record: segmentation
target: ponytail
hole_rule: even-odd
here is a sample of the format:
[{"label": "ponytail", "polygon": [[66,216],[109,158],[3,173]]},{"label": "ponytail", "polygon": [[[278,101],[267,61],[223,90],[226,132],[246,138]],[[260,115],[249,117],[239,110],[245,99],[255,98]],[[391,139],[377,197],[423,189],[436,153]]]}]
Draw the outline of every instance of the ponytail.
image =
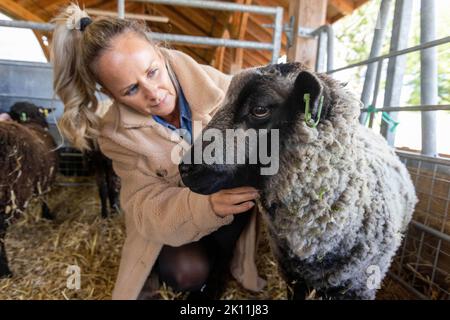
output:
[{"label": "ponytail", "polygon": [[55,91],[64,104],[64,112],[59,121],[59,125],[63,135],[77,148],[81,150],[89,150],[98,133],[97,129],[99,120],[95,113],[98,103],[95,93],[96,89],[96,83],[89,71],[84,59],[82,47],[83,33],[80,29],[80,20],[84,17],[88,17],[87,13],[74,4],[70,4],[63,13],[54,20],[56,25],[53,35],[51,54],[51,61],[53,65],[54,78],[53,85]]}]

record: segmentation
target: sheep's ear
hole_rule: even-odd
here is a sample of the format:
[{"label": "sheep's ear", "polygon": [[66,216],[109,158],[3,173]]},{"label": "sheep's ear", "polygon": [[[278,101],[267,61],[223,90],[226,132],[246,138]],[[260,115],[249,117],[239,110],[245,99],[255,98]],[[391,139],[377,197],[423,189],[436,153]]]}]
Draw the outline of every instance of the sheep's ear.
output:
[{"label": "sheep's ear", "polygon": [[316,76],[311,73],[307,71],[301,71],[298,75],[295,81],[294,89],[296,93],[296,96],[300,98],[301,103],[304,107],[304,95],[309,93],[311,102],[316,102],[321,94],[322,90],[322,86],[320,80]]},{"label": "sheep's ear", "polygon": [[39,112],[41,113],[45,116],[46,116],[57,109],[53,108],[51,108],[39,107]]},{"label": "sheep's ear", "polygon": [[320,117],[321,109],[323,106],[323,86],[321,81],[315,75],[307,71],[303,71],[298,74],[294,84],[293,95],[295,98],[296,105],[300,105],[300,109],[302,113],[306,113],[306,105],[308,104],[309,112],[313,122],[318,122]]}]

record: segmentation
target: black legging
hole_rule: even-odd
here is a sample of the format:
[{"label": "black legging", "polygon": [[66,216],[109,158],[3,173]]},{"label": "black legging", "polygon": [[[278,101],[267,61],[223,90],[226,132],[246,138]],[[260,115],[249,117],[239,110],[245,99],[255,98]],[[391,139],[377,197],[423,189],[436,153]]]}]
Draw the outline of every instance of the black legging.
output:
[{"label": "black legging", "polygon": [[235,245],[242,231],[248,222],[251,211],[235,215],[232,223],[221,227],[219,229],[195,242],[186,244],[178,247],[172,247],[167,245],[163,246],[158,258],[156,266],[158,270],[160,281],[163,281],[177,291],[187,291],[191,292],[200,290],[212,275],[210,271],[214,269],[214,273],[218,273],[218,267],[223,269],[228,267],[228,263],[231,258]]}]

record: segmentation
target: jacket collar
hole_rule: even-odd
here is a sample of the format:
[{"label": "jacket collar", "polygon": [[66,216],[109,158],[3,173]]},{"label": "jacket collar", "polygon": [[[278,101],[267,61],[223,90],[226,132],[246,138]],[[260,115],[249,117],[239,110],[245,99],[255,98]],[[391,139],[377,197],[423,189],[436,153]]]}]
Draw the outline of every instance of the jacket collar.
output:
[{"label": "jacket collar", "polygon": [[[218,87],[205,70],[193,59],[187,55],[179,51],[165,49],[161,48],[165,56],[168,60],[172,68],[183,91],[185,97],[191,109],[192,119],[202,121],[202,123],[209,122],[210,118],[209,113],[217,107],[223,99],[224,93],[222,89]],[[116,108],[110,108],[112,113],[119,112],[119,122],[118,124],[126,128],[137,128],[145,126],[151,127],[157,124],[155,120],[150,116],[144,115],[126,106],[116,103]],[[108,122],[108,119],[115,118],[116,115],[110,114],[110,117],[105,117],[104,121]]]}]

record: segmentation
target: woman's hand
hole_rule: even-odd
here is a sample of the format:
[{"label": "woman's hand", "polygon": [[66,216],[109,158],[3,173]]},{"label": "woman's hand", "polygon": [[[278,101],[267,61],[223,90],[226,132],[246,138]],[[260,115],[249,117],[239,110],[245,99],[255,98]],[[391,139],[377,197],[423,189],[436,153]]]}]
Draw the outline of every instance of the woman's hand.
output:
[{"label": "woman's hand", "polygon": [[210,195],[209,198],[212,208],[217,216],[223,217],[234,214],[242,213],[247,211],[252,208],[255,204],[252,200],[259,198],[258,190],[252,187],[237,187],[239,188],[228,189],[224,189]]}]

